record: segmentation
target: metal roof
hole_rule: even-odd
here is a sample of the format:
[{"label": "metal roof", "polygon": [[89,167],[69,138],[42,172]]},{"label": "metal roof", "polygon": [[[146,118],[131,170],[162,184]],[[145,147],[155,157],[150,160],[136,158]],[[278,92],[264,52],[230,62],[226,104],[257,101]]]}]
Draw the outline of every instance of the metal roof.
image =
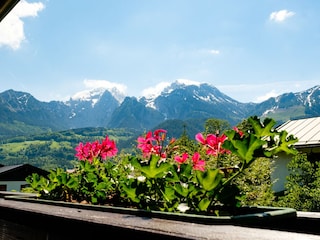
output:
[{"label": "metal roof", "polygon": [[25,180],[26,177],[31,175],[33,173],[37,173],[43,176],[49,175],[48,174],[49,172],[40,168],[33,166],[29,164],[17,164],[19,165],[14,165],[4,166],[0,167],[0,181],[21,181]]},{"label": "metal roof", "polygon": [[10,12],[19,1],[20,0],[1,0],[0,3],[0,22],[4,19],[6,15]]},{"label": "metal roof", "polygon": [[276,130],[280,131],[284,130],[296,137],[298,138],[298,142],[294,144],[297,147],[307,147],[320,146],[320,117],[312,117],[314,118],[309,118],[294,120],[290,120],[281,125]]},{"label": "metal roof", "polygon": [[18,168],[24,165],[22,164],[18,164],[20,165],[16,165],[4,166],[0,167],[0,174],[4,172],[10,171],[10,170]]}]

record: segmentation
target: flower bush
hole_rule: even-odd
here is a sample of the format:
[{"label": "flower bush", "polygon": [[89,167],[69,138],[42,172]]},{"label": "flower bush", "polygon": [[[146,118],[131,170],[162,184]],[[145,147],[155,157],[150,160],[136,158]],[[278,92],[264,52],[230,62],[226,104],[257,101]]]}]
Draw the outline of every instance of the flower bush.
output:
[{"label": "flower bush", "polygon": [[137,137],[137,149],[141,152],[136,154],[118,154],[116,143],[107,136],[102,142],[97,141],[93,142],[81,143],[75,148],[77,157],[79,161],[73,170],[69,171],[59,168],[51,171],[47,177],[42,177],[36,174],[31,175],[26,179],[32,189],[39,193],[39,198],[72,202],[128,207],[149,210],[176,212],[219,214],[220,207],[240,207],[241,193],[238,186],[233,181],[258,158],[262,157],[271,158],[281,151],[292,155],[297,153],[293,145],[298,139],[284,131],[279,132],[274,128],[275,120],[267,118],[262,122],[257,116],[246,119],[251,126],[247,131],[234,128],[226,131],[222,134],[205,134],[199,133],[195,136],[196,146],[193,150],[180,145],[175,139],[167,139],[167,130],[160,129],[148,132],[143,136]]}]

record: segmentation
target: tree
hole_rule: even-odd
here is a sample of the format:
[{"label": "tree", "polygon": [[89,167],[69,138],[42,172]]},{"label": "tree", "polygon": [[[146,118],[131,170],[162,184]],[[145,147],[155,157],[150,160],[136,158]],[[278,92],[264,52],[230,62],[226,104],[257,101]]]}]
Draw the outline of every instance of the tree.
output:
[{"label": "tree", "polygon": [[299,153],[298,155],[294,156],[287,166],[290,172],[289,176],[287,178],[287,182],[285,186],[285,191],[283,196],[280,196],[276,204],[280,206],[289,207],[294,208],[301,211],[320,211],[320,163],[309,158],[306,153]]},{"label": "tree", "polygon": [[223,132],[231,127],[228,121],[219,119],[210,118],[205,121],[205,133],[207,134],[211,133],[212,134],[218,134],[223,133]]}]

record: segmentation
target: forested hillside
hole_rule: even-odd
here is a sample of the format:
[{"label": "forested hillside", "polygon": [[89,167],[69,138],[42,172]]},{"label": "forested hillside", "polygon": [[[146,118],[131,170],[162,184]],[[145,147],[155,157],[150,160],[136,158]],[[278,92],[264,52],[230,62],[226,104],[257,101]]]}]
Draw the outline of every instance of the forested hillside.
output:
[{"label": "forested hillside", "polygon": [[48,170],[58,167],[67,168],[72,168],[75,160],[74,156],[75,152],[74,148],[81,142],[101,140],[107,135],[112,139],[116,141],[119,149],[125,150],[126,146],[131,146],[130,141],[132,142],[139,133],[134,130],[122,129],[89,128],[82,128],[59,132],[53,132],[30,136],[21,136],[0,141],[0,164],[7,165],[19,164],[26,163]]},{"label": "forested hillside", "polygon": [[[205,129],[205,124],[208,119],[190,119],[185,121],[179,120],[167,120],[152,129],[147,129],[144,131],[140,131],[133,129],[117,128],[113,129],[101,128],[82,128],[56,132],[50,132],[31,135],[33,136],[22,136],[5,139],[2,139],[0,143],[0,164],[6,165],[21,164],[27,163],[47,170],[53,169],[59,167],[67,169],[74,166],[74,161],[77,161],[74,155],[75,153],[75,147],[81,142],[90,142],[104,139],[108,135],[111,139],[115,140],[119,151],[130,152],[135,148],[137,137],[150,130],[161,129],[167,130],[167,138],[178,138],[185,134],[192,140],[198,132],[203,132]],[[216,121],[221,121],[223,120],[216,119]]]}]

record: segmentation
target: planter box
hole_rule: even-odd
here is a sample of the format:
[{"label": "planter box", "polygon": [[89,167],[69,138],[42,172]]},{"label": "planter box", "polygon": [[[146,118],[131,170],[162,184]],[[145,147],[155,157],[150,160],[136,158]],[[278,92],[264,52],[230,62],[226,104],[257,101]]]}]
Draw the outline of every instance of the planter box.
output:
[{"label": "planter box", "polygon": [[289,239],[320,239],[320,237],[312,234],[298,233],[291,229],[280,227],[286,225],[295,226],[297,217],[295,209],[262,207],[246,208],[251,213],[234,216],[219,217],[183,214],[170,214],[162,212],[149,212],[133,209],[86,205],[53,201],[39,200],[31,196],[26,196],[18,194],[0,196],[0,235],[7,239],[17,240],[22,239],[43,240],[48,239],[52,240],[91,239],[102,237],[106,238],[111,237],[137,239],[212,239],[216,240],[233,239],[241,240],[248,239],[257,239],[261,240],[274,239],[282,240]]},{"label": "planter box", "polygon": [[17,195],[6,196],[5,199],[19,201],[42,204],[73,208],[91,210],[105,212],[121,213],[143,217],[167,219],[187,222],[191,222],[207,224],[253,224],[257,225],[261,224],[276,223],[295,219],[297,215],[296,210],[291,208],[262,207],[256,206],[257,207],[250,206],[238,208],[235,211],[234,215],[229,215],[217,216],[196,214],[155,211],[149,211],[138,209],[120,207],[106,206],[86,204],[74,203],[59,201],[54,201],[38,199],[33,196]]}]

